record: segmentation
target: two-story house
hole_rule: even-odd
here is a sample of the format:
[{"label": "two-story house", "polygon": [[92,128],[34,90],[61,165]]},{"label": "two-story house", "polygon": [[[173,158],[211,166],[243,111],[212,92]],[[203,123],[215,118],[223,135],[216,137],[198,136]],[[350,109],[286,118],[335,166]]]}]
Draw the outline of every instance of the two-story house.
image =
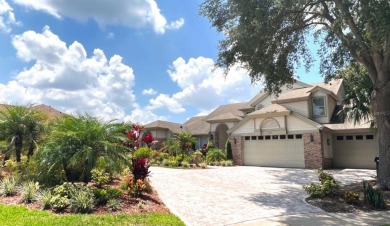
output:
[{"label": "two-story house", "polygon": [[[357,125],[346,122],[341,122],[336,115],[341,106],[345,93],[342,80],[334,80],[327,83],[306,84],[298,81],[291,85],[282,87],[282,92],[277,96],[262,92],[258,94],[247,103],[239,103],[220,106],[204,118],[203,126],[209,128],[209,136],[217,147],[224,149],[225,142],[230,137],[232,143],[234,163],[240,165],[309,168],[371,168],[375,168],[374,158],[378,153],[378,140],[375,130],[371,129],[368,122]],[[188,128],[186,132],[192,132]]]}]

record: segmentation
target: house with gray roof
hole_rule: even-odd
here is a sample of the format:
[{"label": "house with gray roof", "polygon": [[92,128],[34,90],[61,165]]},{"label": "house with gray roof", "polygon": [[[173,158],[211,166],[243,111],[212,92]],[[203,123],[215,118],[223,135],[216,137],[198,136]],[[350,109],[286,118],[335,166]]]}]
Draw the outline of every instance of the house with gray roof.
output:
[{"label": "house with gray roof", "polygon": [[343,80],[331,80],[327,83],[320,83],[308,84],[298,81],[293,84],[282,86],[280,95],[275,95],[262,91],[247,102],[224,105],[217,108],[200,121],[193,120],[191,127],[185,126],[188,121],[182,125],[183,130],[191,133],[201,129],[204,137],[208,136],[219,149],[224,149],[227,138],[232,140],[233,158],[236,165],[279,167],[310,168],[375,168],[374,157],[378,155],[378,139],[375,129],[371,128],[369,123],[354,124],[337,117],[337,113],[342,107],[342,102],[345,95]]}]

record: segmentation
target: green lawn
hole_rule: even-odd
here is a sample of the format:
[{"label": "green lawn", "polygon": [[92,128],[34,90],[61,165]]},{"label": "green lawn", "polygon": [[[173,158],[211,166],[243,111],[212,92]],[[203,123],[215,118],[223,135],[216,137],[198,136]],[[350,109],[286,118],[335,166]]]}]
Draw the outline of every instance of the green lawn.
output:
[{"label": "green lawn", "polygon": [[185,225],[179,218],[172,214],[165,214],[161,213],[151,214],[137,214],[133,215],[125,214],[87,215],[76,214],[66,215],[57,215],[47,211],[35,210],[30,210],[25,207],[19,206],[0,204],[0,224],[13,226],[22,225],[30,226],[63,225],[81,226],[98,225],[165,225]]}]

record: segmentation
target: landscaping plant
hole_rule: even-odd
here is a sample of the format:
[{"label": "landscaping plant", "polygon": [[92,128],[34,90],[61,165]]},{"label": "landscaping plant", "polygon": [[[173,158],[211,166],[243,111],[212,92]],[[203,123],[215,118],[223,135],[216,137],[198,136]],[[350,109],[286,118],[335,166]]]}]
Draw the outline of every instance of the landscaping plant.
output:
[{"label": "landscaping plant", "polygon": [[336,195],[339,191],[340,186],[338,181],[335,180],[331,174],[325,172],[324,173],[322,169],[319,169],[317,173],[321,184],[318,185],[312,182],[307,186],[303,186],[304,190],[308,193],[310,197],[315,198],[319,198]]},{"label": "landscaping plant", "polygon": [[6,196],[11,196],[16,194],[17,192],[17,183],[18,181],[14,176],[10,175],[2,179],[4,180],[0,180],[0,194],[2,194]]},{"label": "landscaping plant", "polygon": [[369,203],[370,204],[375,208],[382,209],[386,208],[386,204],[383,192],[377,187],[373,187],[369,182],[365,181],[363,181],[363,185],[364,197],[365,203]]},{"label": "landscaping plant", "polygon": [[208,163],[215,162],[214,165],[218,164],[219,166],[219,162],[223,160],[227,160],[226,159],[225,153],[222,150],[213,148],[211,149],[209,149],[206,155],[206,160]]},{"label": "landscaping plant", "polygon": [[30,181],[28,181],[21,184],[20,191],[23,202],[28,203],[32,202],[34,200],[36,196],[36,194],[40,187],[38,182]]}]

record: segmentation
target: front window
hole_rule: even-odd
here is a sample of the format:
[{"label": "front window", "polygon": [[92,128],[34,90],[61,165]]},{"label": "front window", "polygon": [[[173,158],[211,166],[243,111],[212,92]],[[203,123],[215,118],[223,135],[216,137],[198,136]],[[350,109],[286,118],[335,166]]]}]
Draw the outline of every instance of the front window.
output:
[{"label": "front window", "polygon": [[317,117],[322,116],[326,116],[325,99],[325,97],[316,97],[312,99],[313,109],[313,116]]}]

